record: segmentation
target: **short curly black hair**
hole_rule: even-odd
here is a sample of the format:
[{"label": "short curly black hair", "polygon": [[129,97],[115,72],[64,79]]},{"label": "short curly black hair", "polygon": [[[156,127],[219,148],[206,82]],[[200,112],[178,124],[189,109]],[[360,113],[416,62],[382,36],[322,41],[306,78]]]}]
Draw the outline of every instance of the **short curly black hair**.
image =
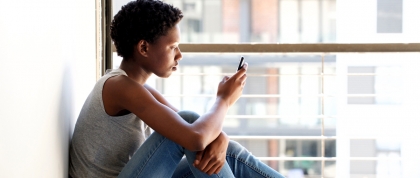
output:
[{"label": "short curly black hair", "polygon": [[174,6],[165,3],[159,0],[135,0],[137,1],[132,1],[122,7],[120,11],[117,13],[112,21],[110,29],[111,30],[110,35],[117,50],[118,55],[124,58],[129,58],[133,53],[134,47],[140,40],[144,40],[150,43],[154,43],[160,36],[166,35],[167,31],[178,23],[183,17],[182,11]]}]

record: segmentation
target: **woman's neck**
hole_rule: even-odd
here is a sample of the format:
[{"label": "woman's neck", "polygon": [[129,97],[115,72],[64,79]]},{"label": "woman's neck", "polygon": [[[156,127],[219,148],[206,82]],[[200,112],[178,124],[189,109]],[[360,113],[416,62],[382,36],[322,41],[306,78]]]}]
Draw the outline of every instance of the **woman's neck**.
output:
[{"label": "woman's neck", "polygon": [[136,60],[124,59],[123,59],[121,63],[119,68],[123,70],[127,73],[128,77],[140,84],[143,85],[145,84],[147,80],[151,75],[151,73],[149,73],[145,70],[142,68],[143,67],[134,61]]}]

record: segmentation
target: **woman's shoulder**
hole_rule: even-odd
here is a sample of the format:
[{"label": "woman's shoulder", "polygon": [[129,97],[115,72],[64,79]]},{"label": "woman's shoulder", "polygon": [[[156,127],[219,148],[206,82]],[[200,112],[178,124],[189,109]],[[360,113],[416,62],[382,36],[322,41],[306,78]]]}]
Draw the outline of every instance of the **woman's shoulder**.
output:
[{"label": "woman's shoulder", "polygon": [[[127,76],[126,72],[120,69],[108,69],[104,75],[97,81],[96,86],[97,87],[98,87],[101,91],[105,83],[108,83],[108,81],[111,81],[115,78],[122,78],[119,76],[125,77]],[[111,78],[112,80],[110,80]]]},{"label": "woman's shoulder", "polygon": [[123,70],[118,68],[116,69],[107,69],[105,73],[104,77],[108,75],[112,76],[119,75],[123,75],[127,76],[127,73]]},{"label": "woman's shoulder", "polygon": [[118,71],[109,73],[110,74],[102,86],[102,90],[101,95],[104,106],[105,111],[110,115],[119,115],[122,113],[127,113],[127,111],[133,112],[133,108],[128,107],[128,105],[134,105],[138,99],[141,99],[143,104],[151,100],[147,96],[151,94],[146,90],[144,86],[136,82],[127,76],[122,74],[122,72]]}]

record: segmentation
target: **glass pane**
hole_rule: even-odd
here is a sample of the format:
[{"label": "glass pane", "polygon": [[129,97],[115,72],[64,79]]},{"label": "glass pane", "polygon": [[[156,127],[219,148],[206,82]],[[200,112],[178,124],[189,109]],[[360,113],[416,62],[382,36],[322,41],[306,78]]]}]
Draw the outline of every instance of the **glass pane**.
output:
[{"label": "glass pane", "polygon": [[335,8],[336,4],[335,0],[268,0],[261,1],[251,0],[163,0],[178,7],[184,12],[184,18],[181,22],[182,36],[183,42],[214,43],[262,42],[267,43],[277,42],[284,43],[312,43],[335,42]]},{"label": "glass pane", "polygon": [[[297,157],[304,157],[315,158],[321,156],[321,140],[298,140],[290,139],[286,140],[282,139],[234,139],[236,141],[245,146],[254,156],[261,157],[279,157],[285,159]],[[292,177],[297,173],[301,172],[306,177],[319,177],[321,173],[321,161],[315,160],[270,160],[262,159],[266,164],[285,175]],[[327,140],[325,143],[326,150],[325,155],[328,157],[336,157],[335,150],[335,140]],[[325,177],[335,177],[335,161],[325,161]]]},{"label": "glass pane", "polygon": [[[419,29],[419,12],[416,7],[420,5],[420,1],[384,0],[354,2],[350,0],[337,2],[332,0],[226,0],[163,0],[181,9],[184,14],[184,18],[181,22],[182,36],[182,42],[211,43],[246,43],[250,42],[271,43],[376,43],[395,43],[420,42],[420,37],[416,33]],[[130,0],[113,0],[113,14],[116,14],[122,5],[126,4]],[[353,12],[358,12],[357,16]]]},{"label": "glass pane", "polygon": [[[184,17],[181,22],[182,42],[213,43],[226,43],[257,42],[270,43],[274,42],[287,43],[328,43],[336,41],[336,29],[335,22],[336,0],[266,0],[262,1],[258,0],[163,0],[183,10]],[[113,0],[113,14],[115,15],[129,0]]]},{"label": "glass pane", "polygon": [[[242,97],[230,109],[226,117],[225,128],[226,132],[235,135],[276,135],[293,136],[297,135],[308,136],[321,136],[322,107],[321,82],[321,57],[316,55],[286,55],[264,54],[250,54],[244,56],[249,65],[247,83],[244,88]],[[215,99],[218,84],[224,75],[230,76],[235,72],[240,56],[235,54],[209,54],[185,53],[180,63],[180,69],[168,79],[153,78],[156,88],[160,91],[179,109],[193,110],[201,114],[207,111]],[[335,135],[335,128],[333,116],[329,116],[325,135]],[[335,56],[327,56],[326,63],[334,63]],[[323,109],[329,111],[335,109]]]},{"label": "glass pane", "polygon": [[[180,24],[181,28],[181,42],[208,43],[247,43],[251,42],[268,43],[382,43],[411,43],[420,42],[420,35],[416,35],[420,28],[420,22],[417,18],[420,14],[416,7],[420,6],[420,1],[384,0],[366,2],[362,1],[354,2],[350,0],[341,1],[338,3],[334,0],[265,0],[263,4],[256,0],[164,0],[164,2],[172,4],[183,11],[184,17]],[[113,0],[113,14],[117,13],[129,0]],[[356,16],[354,12],[358,12]]]},{"label": "glass pane", "polygon": [[[321,55],[283,54],[262,53],[262,54],[241,54],[249,64],[248,79],[242,97],[229,111],[224,124],[224,131],[233,136],[321,136],[322,120],[325,127],[324,132],[325,136],[336,136],[337,140],[325,140],[325,157],[337,157],[337,161],[325,161],[324,177],[374,177],[383,175],[387,177],[420,177],[419,171],[413,165],[418,164],[419,152],[418,121],[420,101],[420,53],[349,53],[329,54],[325,56],[324,67],[321,62]],[[182,42],[215,43],[238,43],[245,42],[284,43],[371,43],[420,42],[419,27],[419,11],[414,8],[419,7],[420,1],[383,0],[373,1],[341,1],[337,6],[335,0],[192,0],[166,0],[184,11],[185,18],[181,22]],[[163,93],[172,104],[180,109],[192,110],[201,114],[208,110],[214,100],[218,83],[224,75],[231,75],[235,72],[240,54],[227,54],[185,53],[180,63],[181,68],[168,79],[152,78],[147,82]],[[320,140],[309,140],[277,139],[270,140],[245,138],[237,140],[258,157],[320,157],[322,152]],[[284,175],[297,175],[301,173],[306,177],[321,177],[321,161],[283,161],[263,160]],[[118,67],[121,58],[114,55],[114,68]],[[114,8],[120,4],[126,4],[121,1],[114,1]],[[393,3],[398,3],[395,7],[389,7]]]},{"label": "glass pane", "polygon": [[403,15],[403,0],[378,0],[377,3],[377,32],[380,33],[402,33]]},{"label": "glass pane", "polygon": [[[336,75],[337,91],[335,95],[337,118],[336,126],[337,134],[337,155],[339,155],[337,163],[337,175],[352,175],[349,177],[402,177],[402,175],[419,176],[418,172],[413,172],[408,164],[415,162],[412,158],[418,158],[419,154],[413,149],[420,149],[418,142],[410,138],[414,137],[418,140],[418,110],[420,96],[417,91],[420,87],[418,66],[420,68],[419,53],[366,53],[364,54],[337,54],[336,69]],[[349,157],[353,160],[339,159]]]},{"label": "glass pane", "polygon": [[[303,161],[291,161],[263,160],[263,162],[269,165],[274,169],[277,170],[283,175],[289,178],[322,178],[321,173],[321,161],[301,160]],[[336,162],[334,161],[325,161],[324,174],[324,178],[333,178],[338,177],[340,176],[336,176]]]},{"label": "glass pane", "polygon": [[[396,160],[390,160],[370,161],[366,161],[358,160],[356,161],[350,161],[350,177],[352,178],[367,177],[365,178],[386,177],[404,177],[408,175],[408,177],[411,177],[410,174],[404,175],[403,172],[403,167],[404,163],[402,161]],[[410,171],[405,171],[408,172]]]}]

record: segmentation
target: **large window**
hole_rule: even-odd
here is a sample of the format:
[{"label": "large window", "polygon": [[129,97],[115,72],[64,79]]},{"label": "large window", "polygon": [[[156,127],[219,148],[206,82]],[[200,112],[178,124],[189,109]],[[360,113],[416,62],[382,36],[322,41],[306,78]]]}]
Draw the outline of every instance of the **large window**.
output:
[{"label": "large window", "polygon": [[[414,0],[376,0],[372,1],[334,0],[164,0],[182,9],[185,17],[181,22],[182,43],[181,47],[184,57],[180,62],[181,68],[168,79],[152,78],[149,83],[164,94],[176,107],[204,113],[213,101],[218,83],[224,75],[232,75],[240,56],[244,56],[249,65],[247,84],[242,97],[229,111],[224,124],[224,130],[231,138],[240,142],[255,155],[272,167],[288,177],[420,177],[420,172],[413,166],[420,164],[418,127],[419,129],[420,87],[420,37],[417,33],[420,29],[420,13],[417,9],[420,3]],[[127,0],[113,0],[114,15]],[[117,68],[121,60],[114,52],[112,67]],[[216,45],[203,48],[194,48],[211,42]],[[242,44],[256,43],[251,50]],[[219,52],[211,49],[224,49]],[[353,47],[347,43],[356,43]]]}]

